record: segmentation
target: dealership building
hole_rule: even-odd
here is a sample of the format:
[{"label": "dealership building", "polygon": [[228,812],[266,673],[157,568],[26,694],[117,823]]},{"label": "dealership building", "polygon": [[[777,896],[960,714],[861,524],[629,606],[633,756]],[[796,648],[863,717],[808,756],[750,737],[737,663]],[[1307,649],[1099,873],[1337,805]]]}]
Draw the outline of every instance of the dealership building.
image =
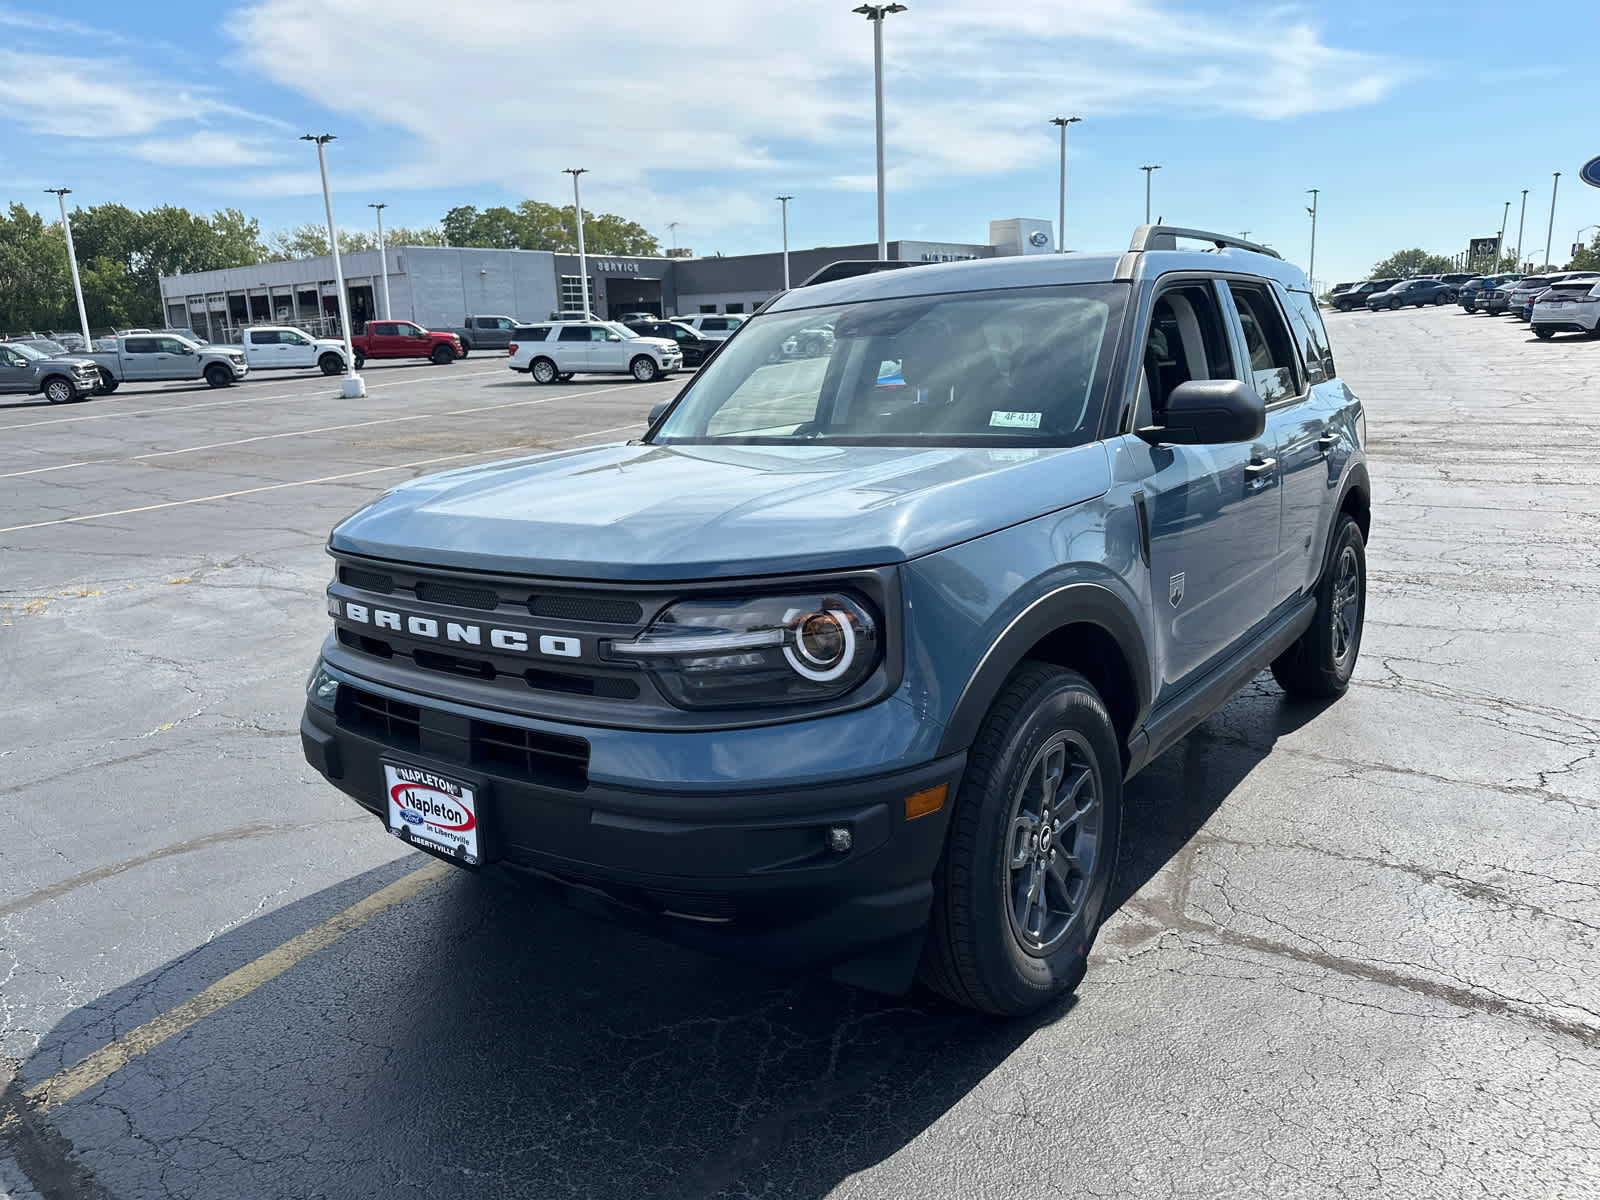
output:
[{"label": "dealership building", "polygon": [[[458,326],[466,315],[492,314],[545,321],[558,311],[582,311],[582,290],[578,255],[542,251],[457,247],[397,246],[386,250],[390,315],[430,327]],[[163,277],[159,283],[168,327],[192,329],[213,341],[230,341],[241,326],[266,323],[295,324],[322,334],[337,329],[338,302],[331,255]],[[783,254],[778,253],[692,258],[587,255],[591,309],[607,319],[638,311],[669,315],[750,312],[783,288]],[[990,222],[990,241],[979,244],[903,240],[888,242],[889,258],[917,262],[949,261],[1051,252],[1054,248],[1051,221],[1015,218]],[[376,249],[340,256],[355,332],[382,314],[384,264]],[[877,258],[876,243],[791,250],[790,277],[795,284],[822,267],[839,260]]]}]

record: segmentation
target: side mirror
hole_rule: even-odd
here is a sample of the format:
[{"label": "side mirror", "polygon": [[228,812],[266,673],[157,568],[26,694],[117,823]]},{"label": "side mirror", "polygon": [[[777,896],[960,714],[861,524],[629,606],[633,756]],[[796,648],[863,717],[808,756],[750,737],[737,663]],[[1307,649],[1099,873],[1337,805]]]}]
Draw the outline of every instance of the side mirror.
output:
[{"label": "side mirror", "polygon": [[1265,402],[1251,386],[1236,380],[1191,380],[1177,385],[1168,397],[1163,424],[1136,430],[1137,436],[1153,445],[1162,443],[1199,445],[1247,442],[1259,438],[1265,427]]},{"label": "side mirror", "polygon": [[619,342],[623,340],[618,334],[612,333],[608,333],[606,339],[607,342]]},{"label": "side mirror", "polygon": [[670,402],[663,402],[653,406],[650,410],[648,420],[648,426],[653,427],[670,406]]}]

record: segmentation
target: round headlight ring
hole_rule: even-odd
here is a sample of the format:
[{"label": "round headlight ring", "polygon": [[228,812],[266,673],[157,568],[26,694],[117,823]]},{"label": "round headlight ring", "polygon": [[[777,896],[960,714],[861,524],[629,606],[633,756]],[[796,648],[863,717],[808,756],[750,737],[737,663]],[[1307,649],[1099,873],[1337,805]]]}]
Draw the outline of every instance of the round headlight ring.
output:
[{"label": "round headlight ring", "polygon": [[[828,609],[823,612],[807,614],[792,626],[795,634],[793,644],[784,646],[783,654],[790,667],[804,678],[819,683],[831,682],[841,677],[849,670],[856,656],[857,642],[853,620],[847,611],[840,609]],[[815,622],[826,621],[838,635],[842,644],[833,658],[823,658],[814,653],[814,647],[808,647],[805,643],[807,632]],[[815,636],[824,637],[830,636],[819,631]]]}]

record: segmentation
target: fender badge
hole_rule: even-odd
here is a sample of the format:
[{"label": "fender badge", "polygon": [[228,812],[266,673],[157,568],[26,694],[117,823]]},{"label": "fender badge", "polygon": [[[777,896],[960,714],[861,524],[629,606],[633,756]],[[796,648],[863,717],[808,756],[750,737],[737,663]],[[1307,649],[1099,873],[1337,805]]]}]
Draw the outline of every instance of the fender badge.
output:
[{"label": "fender badge", "polygon": [[1173,607],[1179,606],[1182,600],[1184,592],[1185,575],[1181,572],[1171,576],[1169,583],[1169,601]]}]

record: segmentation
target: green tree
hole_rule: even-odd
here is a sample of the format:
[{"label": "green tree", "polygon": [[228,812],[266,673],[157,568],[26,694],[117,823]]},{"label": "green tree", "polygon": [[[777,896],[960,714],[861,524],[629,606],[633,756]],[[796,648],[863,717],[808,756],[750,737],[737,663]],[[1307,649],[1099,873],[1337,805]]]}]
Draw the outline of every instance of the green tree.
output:
[{"label": "green tree", "polygon": [[[266,257],[268,261],[282,261],[321,256],[329,253],[325,226],[313,223],[305,223],[270,237]],[[390,247],[410,245],[447,245],[446,236],[440,228],[415,229],[404,227],[395,227],[384,230],[384,244]],[[342,229],[338,233],[341,254],[377,249],[377,233]]]},{"label": "green tree", "polygon": [[[574,254],[578,248],[572,206],[560,207],[533,200],[523,200],[514,210],[499,205],[481,211],[472,206],[460,206],[447,212],[441,222],[441,232],[450,246],[533,249]],[[584,222],[585,248],[591,253],[618,255],[658,255],[660,243],[639,224],[614,214],[596,214],[586,210]]]},{"label": "green tree", "polygon": [[1452,271],[1454,262],[1446,256],[1431,254],[1419,248],[1398,251],[1375,265],[1369,274],[1369,278],[1404,278],[1417,275],[1440,274]]},{"label": "green tree", "polygon": [[1575,270],[1600,270],[1600,232],[1595,237],[1588,247],[1581,247],[1568,265],[1568,269]]},{"label": "green tree", "polygon": [[0,332],[24,332],[28,330],[75,326],[75,320],[66,320],[73,306],[64,239],[58,222],[47,226],[39,214],[19,203],[12,203],[8,212],[0,215]]}]

